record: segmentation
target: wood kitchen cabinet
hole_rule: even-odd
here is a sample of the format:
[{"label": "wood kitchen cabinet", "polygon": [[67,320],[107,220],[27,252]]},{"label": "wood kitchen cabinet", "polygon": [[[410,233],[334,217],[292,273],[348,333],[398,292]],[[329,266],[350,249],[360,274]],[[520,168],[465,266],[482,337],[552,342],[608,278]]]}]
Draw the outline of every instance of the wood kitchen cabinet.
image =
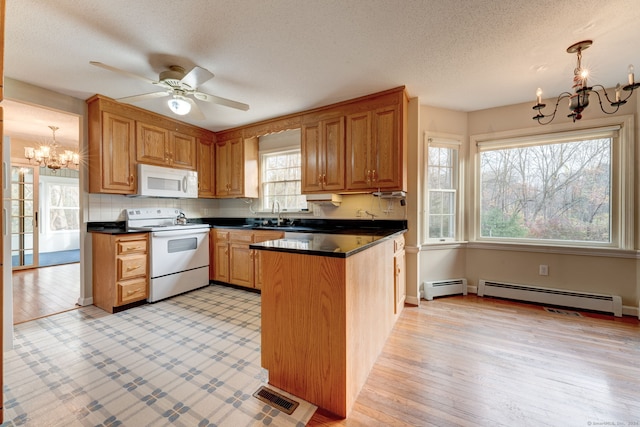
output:
[{"label": "wood kitchen cabinet", "polygon": [[151,124],[138,121],[136,124],[136,162],[183,169],[196,170],[196,138],[192,136]]},{"label": "wood kitchen cabinet", "polygon": [[258,198],[258,137],[243,138],[241,132],[235,132],[230,134],[224,134],[218,137],[214,147],[215,169],[215,193],[217,198],[237,198],[241,197]]},{"label": "wood kitchen cabinet", "polygon": [[98,233],[92,233],[93,279],[93,303],[98,307],[113,314],[116,309],[138,301],[148,298],[149,281],[148,233],[121,234],[117,235]]},{"label": "wood kitchen cabinet", "polygon": [[319,120],[315,121],[313,116],[305,118],[302,128],[301,155],[302,159],[302,193],[334,192],[344,190],[345,186],[345,129],[343,116]]},{"label": "wood kitchen cabinet", "polygon": [[197,138],[197,167],[196,169],[198,173],[198,198],[211,198],[215,197],[215,188],[214,155],[214,143],[213,139],[205,138]]},{"label": "wood kitchen cabinet", "polygon": [[406,296],[406,263],[405,240],[404,235],[400,235],[394,241],[394,314],[399,315],[404,307]]},{"label": "wood kitchen cabinet", "polygon": [[260,251],[254,250],[249,247],[251,243],[259,243],[270,240],[276,240],[284,237],[284,233],[277,231],[263,231],[228,229],[215,229],[211,231],[214,242],[211,263],[214,267],[210,278],[213,280],[245,287],[260,289],[262,281],[260,260],[261,256]]},{"label": "wood kitchen cabinet", "polygon": [[349,114],[346,119],[346,140],[348,164],[346,178],[346,190],[404,190],[406,179],[406,173],[404,167],[405,146],[403,132],[402,109],[397,103],[380,108]]},{"label": "wood kitchen cabinet", "polygon": [[93,97],[88,101],[88,130],[89,148],[88,152],[89,192],[94,193],[135,194],[137,186],[135,167],[135,120],[129,117],[117,102],[98,97]]},{"label": "wood kitchen cabinet", "polygon": [[142,163],[191,170],[198,170],[198,152],[200,141],[216,141],[214,132],[203,129],[128,105],[100,95],[95,95],[87,100],[89,114],[88,139],[89,189],[90,193],[135,194],[137,187],[137,164]]}]

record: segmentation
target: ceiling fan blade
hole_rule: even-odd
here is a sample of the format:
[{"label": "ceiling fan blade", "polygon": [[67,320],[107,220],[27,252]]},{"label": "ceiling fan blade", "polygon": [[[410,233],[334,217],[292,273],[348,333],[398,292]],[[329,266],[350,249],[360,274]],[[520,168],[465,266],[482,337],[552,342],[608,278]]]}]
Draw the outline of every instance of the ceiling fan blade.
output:
[{"label": "ceiling fan blade", "polygon": [[170,95],[170,92],[153,92],[149,93],[119,98],[118,97],[117,101],[130,103],[131,102],[136,102],[151,99],[163,97]]},{"label": "ceiling fan blade", "polygon": [[134,78],[139,79],[152,84],[156,83],[155,81],[142,76],[114,67],[95,61],[90,61],[90,64],[104,69]]},{"label": "ceiling fan blade", "polygon": [[193,95],[196,99],[221,105],[245,111],[249,110],[249,105],[243,103],[212,95],[201,92],[194,92]]},{"label": "ceiling fan blade", "polygon": [[191,110],[188,115],[195,119],[200,120],[204,120],[205,118],[204,114],[203,113],[197,104],[194,100],[188,97],[184,97],[185,100],[191,104]]},{"label": "ceiling fan blade", "polygon": [[207,70],[199,66],[195,66],[192,70],[181,79],[181,83],[188,85],[192,89],[194,90],[202,84],[207,81],[214,77],[214,74]]}]

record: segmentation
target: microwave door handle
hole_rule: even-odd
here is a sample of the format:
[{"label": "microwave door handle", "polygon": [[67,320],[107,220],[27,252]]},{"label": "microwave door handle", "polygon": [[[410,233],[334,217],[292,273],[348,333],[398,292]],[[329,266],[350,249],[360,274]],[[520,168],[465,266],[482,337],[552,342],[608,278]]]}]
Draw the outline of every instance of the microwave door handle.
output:
[{"label": "microwave door handle", "polygon": [[186,193],[187,193],[187,184],[188,182],[186,174],[182,179],[183,188],[183,192]]}]

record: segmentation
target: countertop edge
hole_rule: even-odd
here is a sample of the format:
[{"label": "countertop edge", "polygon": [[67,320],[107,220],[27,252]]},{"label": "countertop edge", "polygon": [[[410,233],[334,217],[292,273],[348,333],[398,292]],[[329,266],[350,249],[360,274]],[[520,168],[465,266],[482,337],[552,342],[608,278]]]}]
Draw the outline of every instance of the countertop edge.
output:
[{"label": "countertop edge", "polygon": [[[308,249],[280,248],[268,246],[270,242],[254,243],[250,244],[250,249],[278,252],[292,253],[306,255],[310,255],[340,258],[347,258],[370,248],[374,246],[395,238],[402,234],[406,233],[408,229],[403,229],[401,230],[390,230],[388,234],[381,236],[378,240],[368,243],[346,252],[336,252]],[[347,235],[350,235],[355,237],[366,236],[366,234],[359,234],[355,232]],[[330,235],[333,233],[314,233],[314,236]],[[275,240],[295,240],[295,237]]]}]

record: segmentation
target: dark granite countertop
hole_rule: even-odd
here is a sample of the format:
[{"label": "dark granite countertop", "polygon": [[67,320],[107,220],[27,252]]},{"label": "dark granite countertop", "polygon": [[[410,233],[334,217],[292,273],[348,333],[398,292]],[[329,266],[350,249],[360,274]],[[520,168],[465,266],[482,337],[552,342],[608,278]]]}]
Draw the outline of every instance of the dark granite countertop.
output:
[{"label": "dark granite countertop", "polygon": [[[191,219],[189,223],[200,223],[207,224],[214,228],[257,230],[276,230],[285,232],[285,238],[261,243],[251,244],[251,249],[277,251],[303,254],[345,258],[355,254],[383,241],[392,238],[406,231],[408,222],[399,220],[381,220],[377,221],[361,220],[328,220],[324,219],[304,220],[295,220],[294,224],[278,226],[267,221],[259,219],[229,218],[205,218],[203,219]],[[87,223],[87,231],[96,233],[115,234],[145,233],[147,231],[135,230],[127,230],[125,221],[114,222],[95,222]]]},{"label": "dark granite countertop", "polygon": [[252,244],[250,245],[250,249],[284,252],[312,255],[345,258],[367,249],[388,239],[392,239],[405,232],[406,228],[402,230],[395,230],[379,231],[375,234],[343,234],[307,233],[289,233],[282,239]]}]

